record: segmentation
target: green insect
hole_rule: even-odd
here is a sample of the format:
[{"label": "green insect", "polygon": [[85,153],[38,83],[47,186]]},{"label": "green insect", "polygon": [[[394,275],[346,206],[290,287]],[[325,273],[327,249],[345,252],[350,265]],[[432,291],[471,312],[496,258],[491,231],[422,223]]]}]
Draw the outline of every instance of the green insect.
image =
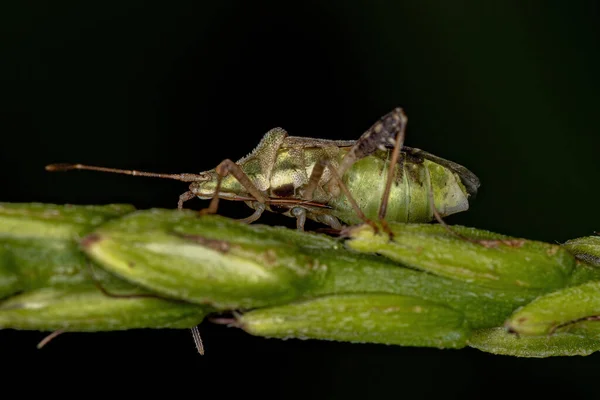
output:
[{"label": "green insect", "polygon": [[250,223],[258,220],[265,210],[296,218],[298,229],[302,230],[307,218],[340,230],[343,223],[350,225],[366,222],[372,225],[375,219],[399,222],[427,222],[469,209],[469,198],[475,195],[480,185],[478,178],[465,167],[415,148],[403,147],[407,118],[402,108],[397,108],[384,116],[365,132],[358,140],[340,141],[290,136],[282,127],[269,130],[251,153],[236,162],[226,158],[216,168],[200,173],[164,174],[90,166],[79,164],[53,164],[46,167],[49,171],[90,170],[141,176],[173,179],[191,183],[188,190],[180,196],[178,206],[183,209],[183,203],[196,197],[212,201],[201,213],[216,213],[220,199],[244,202],[256,211],[242,221]]}]

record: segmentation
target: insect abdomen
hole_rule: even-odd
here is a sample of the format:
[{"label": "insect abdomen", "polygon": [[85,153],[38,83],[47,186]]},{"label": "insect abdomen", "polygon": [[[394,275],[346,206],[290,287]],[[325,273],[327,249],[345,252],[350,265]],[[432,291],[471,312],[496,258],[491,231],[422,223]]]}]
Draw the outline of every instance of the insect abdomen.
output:
[{"label": "insect abdomen", "polygon": [[[448,215],[467,210],[469,205],[466,190],[455,173],[443,166],[427,160],[412,161],[408,159],[396,167],[396,178],[391,189],[386,216],[386,220],[400,222],[430,222],[434,217],[430,202],[430,193],[433,189],[434,204],[442,216]],[[371,219],[377,219],[387,177],[388,165],[388,158],[384,155],[370,156],[356,162],[343,178],[344,182],[366,216]],[[356,224],[361,222],[342,192],[338,198],[332,200],[330,204],[334,209],[333,214],[343,221],[348,224]]]}]

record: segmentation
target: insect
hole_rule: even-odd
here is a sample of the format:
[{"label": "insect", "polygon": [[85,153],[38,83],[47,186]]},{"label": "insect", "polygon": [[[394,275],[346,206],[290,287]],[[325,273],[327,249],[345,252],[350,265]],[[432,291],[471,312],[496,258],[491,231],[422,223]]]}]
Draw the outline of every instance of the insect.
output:
[{"label": "insect", "polygon": [[190,183],[189,189],[179,197],[178,208],[183,208],[183,203],[195,197],[212,201],[201,213],[216,213],[220,199],[245,202],[255,213],[241,220],[248,223],[258,220],[265,210],[296,218],[298,229],[303,230],[307,218],[340,230],[343,223],[353,225],[362,222],[372,223],[373,219],[401,222],[427,222],[469,209],[469,198],[475,195],[480,185],[478,178],[465,167],[418,149],[403,146],[407,119],[402,108],[397,108],[382,117],[356,140],[331,140],[291,136],[282,128],[275,128],[266,133],[256,148],[250,153],[236,162],[226,159],[213,169],[199,173],[165,174],[91,166],[80,164],[51,164],[45,168],[50,171],[88,170],[177,180]]}]

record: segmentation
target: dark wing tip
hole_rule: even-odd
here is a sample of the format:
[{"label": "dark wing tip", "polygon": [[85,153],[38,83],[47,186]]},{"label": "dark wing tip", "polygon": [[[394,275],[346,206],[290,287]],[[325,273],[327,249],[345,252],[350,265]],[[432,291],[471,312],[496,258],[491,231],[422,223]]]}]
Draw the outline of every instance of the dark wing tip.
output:
[{"label": "dark wing tip", "polygon": [[419,156],[444,166],[457,173],[466,189],[469,196],[475,198],[481,185],[479,178],[475,174],[465,167],[457,163],[442,158],[426,152],[420,149],[407,147],[405,146],[402,150],[412,155]]}]

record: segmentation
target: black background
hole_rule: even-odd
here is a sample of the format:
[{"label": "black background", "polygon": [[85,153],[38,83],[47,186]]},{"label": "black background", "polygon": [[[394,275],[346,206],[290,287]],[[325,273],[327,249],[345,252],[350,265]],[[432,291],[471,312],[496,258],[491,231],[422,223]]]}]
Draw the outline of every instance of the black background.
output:
[{"label": "black background", "polygon": [[[212,168],[225,158],[237,159],[249,153],[268,129],[281,125],[293,135],[354,140],[378,118],[397,106],[405,107],[409,120],[406,144],[458,162],[473,170],[482,180],[481,191],[469,212],[451,217],[448,221],[533,239],[560,242],[600,230],[598,173],[600,141],[597,125],[600,59],[597,32],[598,5],[594,2],[483,2],[441,1],[351,2],[184,1],[155,3],[129,0],[109,5],[99,2],[17,2],[0,10],[1,41],[0,70],[0,201],[99,204],[114,202],[132,203],[141,208],[157,207],[174,208],[185,183],[85,172],[55,174],[44,171],[46,163],[72,162],[164,172],[194,172]],[[75,381],[92,391],[113,389],[116,381],[133,391],[167,387],[173,397],[190,390],[197,396],[220,395],[344,398],[412,397],[481,398],[492,394],[508,397],[552,394],[572,398],[593,397],[600,356],[531,360],[489,355],[470,349],[455,351],[307,341],[280,341],[252,337],[236,330],[203,325],[207,356],[198,357],[188,331],[137,331],[94,334],[64,334],[39,352],[34,346],[44,333],[0,331],[0,362],[6,370],[2,384],[24,379],[23,393],[38,389],[68,393]],[[221,213],[237,218],[252,212],[241,204],[224,204]],[[293,226],[294,221],[269,214],[261,222]],[[187,206],[199,209],[208,204],[194,199]]]}]

